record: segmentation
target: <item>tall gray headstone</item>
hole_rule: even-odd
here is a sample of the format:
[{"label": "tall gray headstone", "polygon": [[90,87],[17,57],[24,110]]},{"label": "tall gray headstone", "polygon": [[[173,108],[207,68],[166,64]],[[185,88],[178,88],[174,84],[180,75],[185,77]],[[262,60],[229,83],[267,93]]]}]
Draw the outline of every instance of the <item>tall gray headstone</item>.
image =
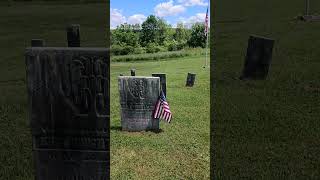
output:
[{"label": "tall gray headstone", "polygon": [[45,45],[45,43],[43,39],[32,39],[31,42],[31,47],[44,47]]},{"label": "tall gray headstone", "polygon": [[196,74],[192,73],[188,73],[187,75],[186,86],[191,87],[193,87],[195,80]]},{"label": "tall gray headstone", "polygon": [[143,131],[152,130],[156,131],[159,130],[159,119],[154,119],[153,116],[154,109],[160,94],[160,81],[159,77],[125,76],[119,76],[118,82],[119,84],[119,88],[121,111],[121,122],[122,130],[127,131]]},{"label": "tall gray headstone", "polygon": [[76,24],[72,24],[67,27],[67,35],[68,47],[80,47],[80,25]]},{"label": "tall gray headstone", "polygon": [[102,48],[66,48],[35,47],[26,49],[26,67],[29,113],[29,117],[33,141],[33,153],[35,165],[35,178],[41,180],[76,179],[94,179],[105,180],[109,179],[110,156],[109,153],[109,129],[110,125],[109,98],[109,53],[108,49]]},{"label": "tall gray headstone", "polygon": [[164,73],[153,73],[152,76],[155,77],[159,77],[160,79],[160,88],[164,93],[165,97],[167,97],[166,88],[166,74]]},{"label": "tall gray headstone", "polygon": [[274,44],[274,40],[262,37],[254,36],[250,36],[248,41],[248,45],[246,57],[243,71],[241,76],[240,79],[265,79],[267,76],[272,57],[273,46]]}]

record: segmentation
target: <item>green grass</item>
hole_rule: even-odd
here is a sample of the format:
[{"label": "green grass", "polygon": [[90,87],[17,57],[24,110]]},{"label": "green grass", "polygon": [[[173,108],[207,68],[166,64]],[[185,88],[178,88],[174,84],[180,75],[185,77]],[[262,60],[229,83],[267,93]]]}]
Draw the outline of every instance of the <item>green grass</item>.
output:
[{"label": "green grass", "polygon": [[29,2],[27,3],[13,3],[12,7],[0,6],[0,22],[1,26],[0,31],[0,52],[1,56],[0,61],[0,127],[0,180],[23,180],[34,179],[33,174],[33,166],[31,131],[29,127],[29,122],[27,118],[27,92],[25,84],[25,65],[24,52],[26,47],[30,45],[31,38],[40,38],[45,39],[47,46],[67,46],[65,29],[68,24],[76,23],[81,25],[81,40],[82,46],[95,47],[106,47],[106,22],[107,18],[106,7],[106,3],[98,4],[76,4],[76,3],[65,5],[62,2],[59,4],[52,2],[48,3],[40,2]]},{"label": "green grass", "polygon": [[[137,179],[209,179],[209,162],[210,158],[209,151],[209,133],[210,127],[209,112],[210,106],[209,93],[210,81],[208,68],[202,69],[205,57],[200,57],[190,57],[180,58],[168,61],[124,63],[112,63],[111,66],[111,179],[124,179],[128,178]],[[129,75],[131,67],[136,69],[136,76],[151,76],[152,73],[161,72],[167,74],[167,97],[173,116],[172,122],[168,124],[162,121],[159,127],[164,131],[160,133],[145,132],[133,133],[123,132],[119,130],[120,125],[120,110],[118,86],[118,78],[119,74]],[[196,82],[193,88],[184,87],[188,71],[196,73]]]},{"label": "green grass", "polygon": [[[215,57],[212,84],[214,88],[212,96],[214,125],[212,131],[212,144],[214,155],[212,161],[215,165],[214,177],[218,179],[239,179],[243,178],[256,179],[317,179],[320,175],[320,122],[320,75],[319,71],[320,65],[320,43],[319,32],[320,26],[319,22],[310,23],[293,21],[294,17],[304,12],[304,1],[292,0],[277,1],[279,0],[259,1],[254,0],[242,1],[221,0],[215,2],[215,28]],[[274,53],[268,79],[264,81],[242,81],[238,79],[243,67],[248,37],[251,33],[275,39]],[[312,13],[320,13],[320,1],[311,1]]]},{"label": "green grass", "polygon": [[[112,56],[111,59],[114,62],[121,62],[140,61],[144,61],[169,59],[182,57],[191,56],[198,56],[205,55],[206,51],[206,49],[198,48],[189,48],[185,50],[175,51],[171,51],[154,53],[134,54],[130,55]],[[208,57],[209,55],[210,51],[208,49]]]},{"label": "green grass", "polygon": [[[111,132],[111,172],[113,179],[127,179],[131,177],[139,179],[208,179],[209,172],[209,69],[202,69],[204,57],[187,57],[179,59],[167,61],[135,63],[115,63],[111,65],[112,91],[111,124],[113,128]],[[65,28],[68,24],[77,23],[81,25],[81,45],[89,47],[104,47],[106,43],[106,4],[72,4],[66,5],[54,3],[29,2],[27,3],[15,3],[12,7],[0,6],[0,23],[0,50],[1,54],[0,63],[0,160],[0,180],[28,180],[34,179],[33,173],[34,167],[32,153],[32,142],[28,119],[27,96],[25,82],[25,68],[24,51],[26,47],[30,45],[30,39],[39,38],[45,39],[47,46],[66,46],[66,37]],[[151,133],[127,133],[116,130],[120,125],[119,114],[119,104],[116,76],[120,73],[128,74],[131,67],[135,67],[138,75],[149,75],[154,72],[165,72],[168,76],[168,98],[174,117],[171,125],[161,122],[162,133],[157,134]],[[185,88],[186,73],[190,71],[197,73],[195,88]],[[197,113],[192,115],[191,111]],[[164,71],[160,69],[165,67]]]}]

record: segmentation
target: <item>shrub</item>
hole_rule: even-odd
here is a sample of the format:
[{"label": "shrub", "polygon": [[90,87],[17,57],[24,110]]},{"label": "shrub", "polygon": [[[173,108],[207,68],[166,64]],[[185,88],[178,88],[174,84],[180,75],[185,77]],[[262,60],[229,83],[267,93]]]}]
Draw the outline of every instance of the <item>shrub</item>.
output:
[{"label": "shrub", "polygon": [[169,44],[168,47],[168,51],[176,51],[177,49],[177,43],[173,42]]},{"label": "shrub", "polygon": [[146,53],[146,49],[142,47],[137,47],[135,48],[133,53],[136,54],[141,54]]},{"label": "shrub", "polygon": [[131,46],[126,45],[126,46],[123,47],[121,55],[126,55],[135,53],[134,52],[134,50],[135,48]]},{"label": "shrub", "polygon": [[161,50],[158,45],[157,47],[157,44],[153,43],[149,43],[146,48],[146,52],[149,53],[155,53],[160,51]]},{"label": "shrub", "polygon": [[111,55],[121,55],[121,52],[123,48],[119,45],[112,45],[111,48]]},{"label": "shrub", "polygon": [[120,55],[124,55],[133,54],[135,49],[134,47],[126,45],[123,46],[119,45],[112,45],[111,48],[111,55],[116,55],[114,56]]},{"label": "shrub", "polygon": [[118,56],[114,56],[112,57],[112,61],[116,62],[133,61],[142,61],[155,60],[166,59],[183,57],[188,56],[194,55],[194,52],[190,51],[173,51],[171,52],[162,52],[150,54],[144,54],[130,55]]}]

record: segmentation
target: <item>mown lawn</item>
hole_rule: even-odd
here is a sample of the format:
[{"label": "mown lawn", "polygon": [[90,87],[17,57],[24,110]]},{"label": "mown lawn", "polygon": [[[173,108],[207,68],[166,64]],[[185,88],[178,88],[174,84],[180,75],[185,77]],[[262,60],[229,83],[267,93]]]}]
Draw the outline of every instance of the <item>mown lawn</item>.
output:
[{"label": "mown lawn", "polygon": [[26,47],[30,46],[31,39],[36,38],[41,38],[45,40],[47,46],[67,46],[65,29],[68,24],[81,24],[81,45],[89,47],[106,47],[106,27],[107,15],[106,10],[107,4],[85,4],[69,3],[69,4],[49,2],[28,2],[26,3],[14,3],[9,7],[3,4],[0,4],[0,95],[0,180],[21,180],[34,179],[33,174],[34,167],[33,163],[31,134],[27,117],[27,94],[25,78],[25,65],[24,52]]},{"label": "mown lawn", "polygon": [[[213,118],[214,122],[211,146],[215,152],[212,161],[215,165],[214,178],[219,179],[310,179],[316,179],[320,177],[320,122],[320,60],[320,37],[319,33],[320,22],[311,23],[294,21],[294,17],[304,12],[304,1],[296,0],[285,0],[281,1],[275,0],[263,1],[249,0],[245,1],[222,0],[214,2],[216,11],[214,14],[215,18],[215,55],[212,84],[214,88],[212,96]],[[268,78],[264,81],[241,81],[237,78],[241,75],[248,39],[250,33],[275,39],[275,44],[273,57]],[[320,2],[311,0],[312,13],[320,13]]]},{"label": "mown lawn", "polygon": [[[209,166],[210,156],[209,152],[210,108],[210,83],[209,68],[202,69],[205,58],[204,56],[196,56],[173,59],[165,61],[155,61],[128,63],[112,63],[111,66],[111,179],[118,179],[202,179],[209,179]],[[151,76],[151,74],[157,72],[166,73],[167,77],[167,100],[173,113],[173,118],[170,124],[161,121],[160,127],[163,131],[159,133],[147,132],[130,133],[121,131],[119,95],[118,88],[118,78],[119,74],[130,75],[130,68],[136,69],[136,76]],[[192,72],[196,73],[196,82],[194,87],[190,88],[185,87],[186,77],[188,72]]]}]

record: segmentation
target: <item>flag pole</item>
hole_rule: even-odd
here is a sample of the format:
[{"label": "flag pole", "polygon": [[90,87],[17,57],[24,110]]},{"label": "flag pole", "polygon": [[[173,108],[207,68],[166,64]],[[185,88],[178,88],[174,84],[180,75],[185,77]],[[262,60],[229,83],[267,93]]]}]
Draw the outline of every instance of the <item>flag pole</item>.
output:
[{"label": "flag pole", "polygon": [[205,68],[208,66],[207,60],[208,62],[207,58],[208,50],[208,28],[209,30],[208,25],[208,13],[209,7],[208,5],[205,19],[205,29],[206,43],[206,48],[205,52],[206,50],[205,65],[202,67]]},{"label": "flag pole", "polygon": [[207,62],[208,56],[207,58],[208,54],[208,44],[209,34],[207,31],[206,37],[207,35],[206,42],[206,56],[205,67],[209,66],[208,65],[208,60]]}]

